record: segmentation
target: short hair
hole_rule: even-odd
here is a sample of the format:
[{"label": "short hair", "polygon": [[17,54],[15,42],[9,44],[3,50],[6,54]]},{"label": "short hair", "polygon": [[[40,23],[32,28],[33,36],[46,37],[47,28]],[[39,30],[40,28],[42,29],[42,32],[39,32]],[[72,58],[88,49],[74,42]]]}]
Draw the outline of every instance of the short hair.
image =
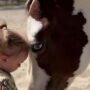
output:
[{"label": "short hair", "polygon": [[23,51],[24,51],[28,52],[29,48],[29,46],[27,42],[18,34],[14,32],[7,29],[6,34],[5,38],[6,36],[6,40],[4,37],[4,40],[0,40],[0,53],[3,53],[9,55],[13,55],[18,54]]}]

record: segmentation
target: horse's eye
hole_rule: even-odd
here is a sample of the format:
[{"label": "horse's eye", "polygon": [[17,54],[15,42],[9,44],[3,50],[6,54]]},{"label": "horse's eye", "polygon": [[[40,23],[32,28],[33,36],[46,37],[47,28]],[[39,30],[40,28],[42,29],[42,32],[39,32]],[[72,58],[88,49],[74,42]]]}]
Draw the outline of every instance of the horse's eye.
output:
[{"label": "horse's eye", "polygon": [[36,43],[32,45],[31,48],[33,52],[37,52],[36,53],[40,51],[44,48],[45,44],[43,43]]}]

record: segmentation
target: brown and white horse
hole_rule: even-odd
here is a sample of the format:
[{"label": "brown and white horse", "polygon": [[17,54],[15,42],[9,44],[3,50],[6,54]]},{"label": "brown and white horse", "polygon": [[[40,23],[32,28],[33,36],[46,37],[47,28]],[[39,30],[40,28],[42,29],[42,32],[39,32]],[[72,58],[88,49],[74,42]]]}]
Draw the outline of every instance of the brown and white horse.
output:
[{"label": "brown and white horse", "polygon": [[73,78],[84,70],[88,66],[90,59],[90,13],[90,1],[88,0],[27,0],[27,3],[26,3],[28,15],[27,22],[27,32],[28,38],[30,45],[30,64],[31,62],[29,73],[30,85],[29,90],[66,90],[70,82],[68,81],[72,78]]}]

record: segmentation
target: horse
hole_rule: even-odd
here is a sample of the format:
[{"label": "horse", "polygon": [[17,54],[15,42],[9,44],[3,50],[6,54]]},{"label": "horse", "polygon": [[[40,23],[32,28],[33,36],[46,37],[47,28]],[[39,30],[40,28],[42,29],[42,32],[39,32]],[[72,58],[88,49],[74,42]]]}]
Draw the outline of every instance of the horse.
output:
[{"label": "horse", "polygon": [[[78,75],[84,71],[86,71],[85,70],[89,64],[90,58],[90,29],[89,31],[90,25],[89,26],[90,20],[90,9],[89,0],[27,0],[26,4],[27,18],[27,31],[28,41],[30,45],[30,50],[29,54],[30,60],[30,65],[28,73],[29,83],[29,90],[65,90],[69,87],[70,83],[73,83],[73,79]],[[72,82],[71,80],[72,78]]]}]

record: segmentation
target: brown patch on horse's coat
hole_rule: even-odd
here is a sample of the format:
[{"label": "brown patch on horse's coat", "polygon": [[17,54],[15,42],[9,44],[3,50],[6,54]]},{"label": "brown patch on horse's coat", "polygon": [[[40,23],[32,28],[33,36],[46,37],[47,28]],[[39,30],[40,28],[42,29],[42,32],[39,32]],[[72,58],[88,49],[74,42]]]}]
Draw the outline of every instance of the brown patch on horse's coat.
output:
[{"label": "brown patch on horse's coat", "polygon": [[[36,36],[37,41],[40,42],[45,41],[45,45],[46,47],[43,53],[37,53],[37,59],[36,59],[40,67],[44,69],[47,73],[47,74],[51,76],[51,81],[48,83],[47,88],[46,90],[64,90],[65,88],[68,84],[67,82],[68,78],[72,77],[74,72],[79,68],[80,59],[81,53],[82,55],[82,50],[83,48],[86,44],[88,42],[87,37],[84,31],[83,30],[83,26],[86,22],[86,21],[85,17],[84,17],[82,12],[80,12],[76,15],[72,15],[73,9],[74,9],[73,6],[74,0],[38,0],[38,1],[36,0],[36,1],[32,6],[31,9],[30,14],[33,18],[37,19],[38,16],[40,20],[45,17],[49,22],[49,24],[45,30],[41,30]],[[36,2],[37,2],[39,3],[37,4]]]}]

